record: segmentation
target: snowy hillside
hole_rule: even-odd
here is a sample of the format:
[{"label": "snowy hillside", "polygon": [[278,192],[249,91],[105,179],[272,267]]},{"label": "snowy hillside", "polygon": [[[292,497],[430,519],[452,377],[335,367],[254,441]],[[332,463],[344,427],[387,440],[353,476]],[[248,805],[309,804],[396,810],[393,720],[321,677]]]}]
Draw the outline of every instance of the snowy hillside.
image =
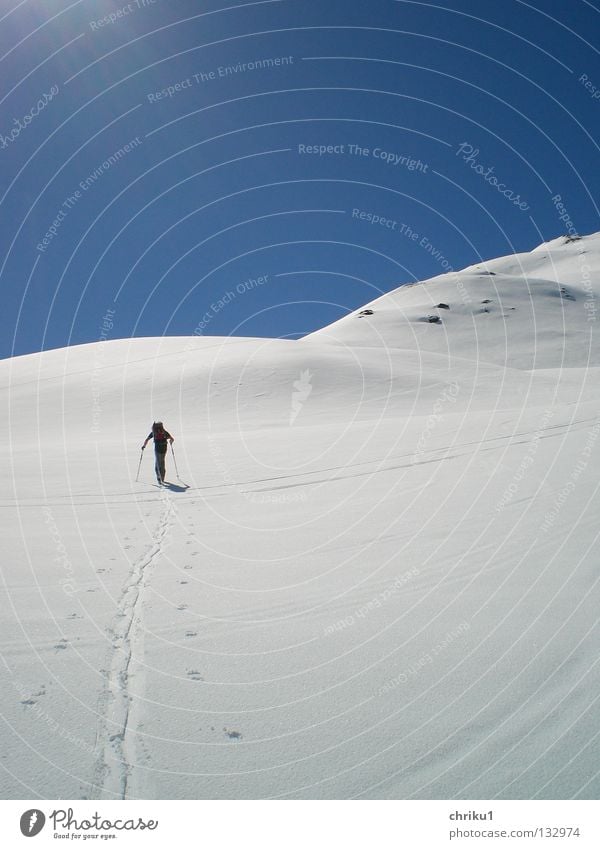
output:
[{"label": "snowy hillside", "polygon": [[[0,379],[9,453],[0,505],[4,522],[1,613],[3,746],[0,791],[4,798],[598,798],[598,689],[600,350],[596,332],[600,276],[600,233],[576,241],[554,240],[529,253],[503,258],[399,289],[303,340],[176,338],[117,340],[0,361]],[[147,447],[136,482],[140,448],[153,420],[161,418],[177,441],[167,460],[168,488],[155,486],[151,445]]]},{"label": "snowy hillside", "polygon": [[[542,245],[530,253],[513,255],[466,268],[459,273],[451,272],[423,282],[403,287],[383,296],[333,325],[313,334],[311,338],[362,346],[368,345],[415,349],[456,357],[465,357],[518,369],[600,366],[600,339],[592,337],[592,328],[597,317],[597,299],[600,293],[600,233],[582,238],[563,237]],[[373,315],[361,314],[363,310],[371,310]]]}]

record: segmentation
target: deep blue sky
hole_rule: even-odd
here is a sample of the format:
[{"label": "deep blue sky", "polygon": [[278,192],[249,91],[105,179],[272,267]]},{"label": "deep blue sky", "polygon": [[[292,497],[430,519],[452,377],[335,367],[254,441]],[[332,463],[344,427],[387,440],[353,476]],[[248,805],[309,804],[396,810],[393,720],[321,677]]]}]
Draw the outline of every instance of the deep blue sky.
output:
[{"label": "deep blue sky", "polygon": [[[551,197],[559,193],[579,233],[600,231],[597,199],[599,183],[600,54],[596,45],[600,11],[588,0],[441,0],[437,3],[396,0],[271,0],[249,3],[232,0],[52,0],[24,0],[2,5],[0,25],[0,186],[1,208],[0,248],[3,312],[2,357],[98,340],[108,309],[115,311],[110,338],[191,334],[299,337],[403,283],[531,247],[566,231]],[[523,210],[473,169],[481,164],[528,207]],[[277,58],[283,62],[219,77],[219,68]],[[388,218],[389,228],[352,216],[355,210]],[[336,146],[330,154],[299,153],[299,145]],[[156,93],[182,82],[172,97],[157,98]],[[267,279],[249,290],[237,285],[260,277]],[[396,164],[380,158],[380,152],[405,159]],[[413,171],[405,165],[410,156],[422,163]]]}]

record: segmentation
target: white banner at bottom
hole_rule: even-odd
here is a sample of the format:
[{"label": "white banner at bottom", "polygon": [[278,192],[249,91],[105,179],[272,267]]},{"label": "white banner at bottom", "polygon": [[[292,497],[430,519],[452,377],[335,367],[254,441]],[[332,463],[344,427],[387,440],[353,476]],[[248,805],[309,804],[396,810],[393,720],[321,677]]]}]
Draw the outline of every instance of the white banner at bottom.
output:
[{"label": "white banner at bottom", "polygon": [[260,847],[264,849],[320,849],[324,847],[355,849],[436,849],[440,847],[518,847],[545,846],[549,849],[598,849],[600,845],[600,804],[595,801],[296,801],[174,801],[13,800],[0,802],[0,847],[11,847],[61,845],[71,843],[128,847],[154,847],[231,849]]}]

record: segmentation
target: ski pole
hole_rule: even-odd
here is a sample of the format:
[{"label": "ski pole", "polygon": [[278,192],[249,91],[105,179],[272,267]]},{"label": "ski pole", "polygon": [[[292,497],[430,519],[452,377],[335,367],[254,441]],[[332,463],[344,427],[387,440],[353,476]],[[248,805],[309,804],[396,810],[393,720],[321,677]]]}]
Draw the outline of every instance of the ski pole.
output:
[{"label": "ski pole", "polygon": [[138,481],[139,477],[140,470],[143,457],[143,449],[141,449],[140,459],[136,476],[136,482]]},{"label": "ski pole", "polygon": [[171,442],[171,447],[174,465],[175,467],[177,479],[180,480],[176,460],[172,443]]}]

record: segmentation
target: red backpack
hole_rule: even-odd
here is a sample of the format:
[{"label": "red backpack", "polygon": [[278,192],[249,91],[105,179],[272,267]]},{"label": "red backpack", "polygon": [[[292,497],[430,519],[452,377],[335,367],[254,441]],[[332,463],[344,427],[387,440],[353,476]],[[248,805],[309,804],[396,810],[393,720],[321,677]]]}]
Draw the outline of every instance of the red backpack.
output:
[{"label": "red backpack", "polygon": [[168,438],[167,433],[162,427],[158,428],[155,422],[152,427],[152,431],[153,437],[155,442],[166,442],[167,438]]}]

